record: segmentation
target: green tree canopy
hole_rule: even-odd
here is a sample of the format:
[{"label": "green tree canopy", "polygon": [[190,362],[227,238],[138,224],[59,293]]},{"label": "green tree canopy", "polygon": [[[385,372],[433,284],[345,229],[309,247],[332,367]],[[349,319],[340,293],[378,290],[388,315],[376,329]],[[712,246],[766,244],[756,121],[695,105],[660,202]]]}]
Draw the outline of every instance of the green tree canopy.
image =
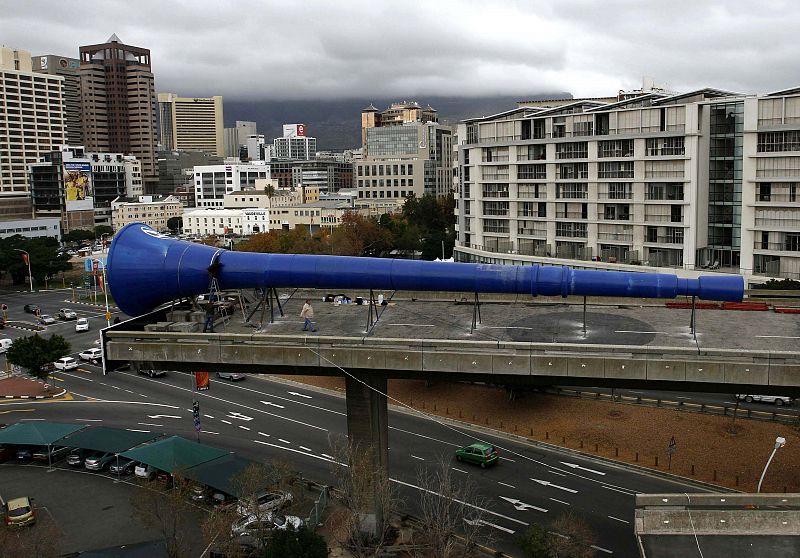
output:
[{"label": "green tree canopy", "polygon": [[183,221],[182,216],[176,216],[168,219],[167,222],[167,228],[173,231],[178,231],[182,230],[183,226]]},{"label": "green tree canopy", "polygon": [[9,273],[15,285],[27,283],[28,267],[23,258],[23,253],[16,250],[24,250],[30,254],[30,269],[36,282],[43,282],[45,278],[51,278],[59,272],[71,270],[72,266],[69,262],[69,256],[65,254],[58,255],[59,243],[55,238],[51,237],[26,238],[18,235],[0,240],[0,273]]},{"label": "green tree canopy", "polygon": [[94,240],[96,236],[94,230],[74,229],[64,234],[63,237],[64,242],[82,242],[88,240]]},{"label": "green tree canopy", "polygon": [[100,239],[104,235],[111,236],[113,233],[113,228],[107,225],[99,225],[94,227],[94,238]]},{"label": "green tree canopy", "polygon": [[71,345],[61,335],[53,335],[49,338],[44,338],[35,333],[33,336],[23,337],[15,339],[7,350],[6,357],[9,362],[20,366],[29,374],[40,379],[45,379],[49,373],[43,366],[71,353]]}]

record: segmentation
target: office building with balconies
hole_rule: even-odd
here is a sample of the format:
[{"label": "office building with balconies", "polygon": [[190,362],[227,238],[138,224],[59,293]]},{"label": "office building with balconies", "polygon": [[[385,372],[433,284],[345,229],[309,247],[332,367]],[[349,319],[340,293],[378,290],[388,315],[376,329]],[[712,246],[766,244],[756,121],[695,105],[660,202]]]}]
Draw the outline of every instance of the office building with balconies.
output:
[{"label": "office building with balconies", "polygon": [[270,166],[266,164],[231,164],[227,165],[212,165],[194,166],[195,207],[200,208],[223,208],[225,196],[234,192],[243,191],[254,191],[256,187],[256,180],[270,179]]},{"label": "office building with balconies", "polygon": [[800,179],[800,88],[763,95],[748,95],[708,88],[680,95],[654,89],[620,94],[619,99],[582,99],[529,103],[497,115],[464,121],[459,127],[457,225],[459,234],[454,256],[459,260],[525,264],[567,264],[581,267],[637,270],[644,266],[674,269],[687,277],[707,270],[741,274],[758,281],[767,276],[800,279],[800,201],[796,196]]}]

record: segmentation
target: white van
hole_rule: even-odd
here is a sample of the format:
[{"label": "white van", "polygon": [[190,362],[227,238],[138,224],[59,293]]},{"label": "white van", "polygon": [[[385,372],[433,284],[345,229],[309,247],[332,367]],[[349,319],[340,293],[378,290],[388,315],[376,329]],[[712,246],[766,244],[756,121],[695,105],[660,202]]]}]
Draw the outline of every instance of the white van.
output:
[{"label": "white van", "polygon": [[78,318],[76,322],[76,324],[75,328],[76,332],[84,331],[88,331],[89,329],[89,322],[88,318]]},{"label": "white van", "polygon": [[0,354],[5,353],[10,347],[13,341],[11,339],[3,338],[4,339],[0,339]]}]

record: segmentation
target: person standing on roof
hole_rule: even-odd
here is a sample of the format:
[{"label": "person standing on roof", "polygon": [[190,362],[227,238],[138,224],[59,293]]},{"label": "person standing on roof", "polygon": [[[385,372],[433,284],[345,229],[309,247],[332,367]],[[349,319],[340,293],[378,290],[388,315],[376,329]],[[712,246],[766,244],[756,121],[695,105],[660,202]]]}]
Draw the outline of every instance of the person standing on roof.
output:
[{"label": "person standing on roof", "polygon": [[308,331],[309,329],[313,332],[317,331],[313,321],[314,312],[309,299],[306,299],[303,307],[300,314],[300,317],[304,318],[304,322],[303,331]]}]

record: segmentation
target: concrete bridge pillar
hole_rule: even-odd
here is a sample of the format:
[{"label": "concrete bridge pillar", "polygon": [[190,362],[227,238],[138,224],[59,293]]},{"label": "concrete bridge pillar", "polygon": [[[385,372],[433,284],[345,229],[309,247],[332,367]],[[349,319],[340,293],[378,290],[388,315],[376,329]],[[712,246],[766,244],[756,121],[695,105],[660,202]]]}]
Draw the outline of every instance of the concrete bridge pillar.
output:
[{"label": "concrete bridge pillar", "polygon": [[[385,394],[387,390],[387,377],[362,372],[346,376],[346,399],[348,434],[350,447],[363,456],[367,451],[373,463],[367,465],[374,474],[388,478],[388,408]],[[375,532],[382,530],[383,524],[381,495],[376,492],[373,495],[374,508],[368,511],[368,515],[374,516],[374,525],[369,525],[369,530]],[[367,523],[373,523],[371,518]]]}]

